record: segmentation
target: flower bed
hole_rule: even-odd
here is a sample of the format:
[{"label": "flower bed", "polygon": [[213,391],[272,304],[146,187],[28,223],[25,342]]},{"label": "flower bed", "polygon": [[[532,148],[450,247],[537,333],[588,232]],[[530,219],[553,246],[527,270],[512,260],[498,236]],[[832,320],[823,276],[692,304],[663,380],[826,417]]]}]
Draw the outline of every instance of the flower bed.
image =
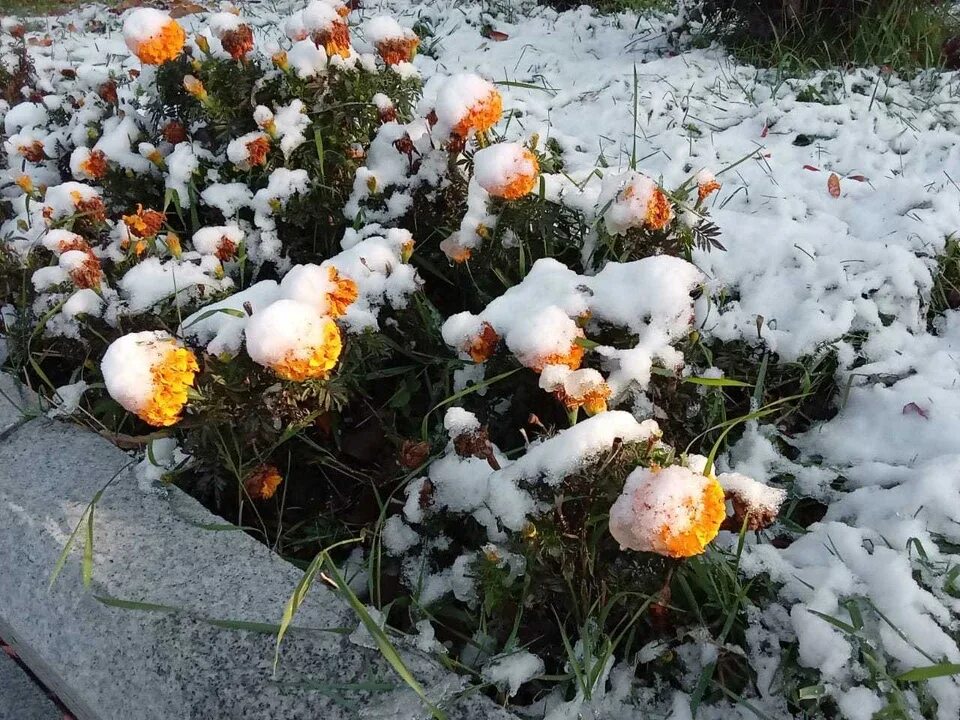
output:
[{"label": "flower bed", "polygon": [[[703,335],[704,317],[739,301],[697,267],[738,240],[724,238],[708,212],[728,169],[691,164],[669,187],[641,170],[636,151],[626,170],[568,165],[570,153],[552,135],[528,133],[496,84],[476,73],[432,74],[424,85],[412,60],[430,28],[379,16],[355,21],[347,6],[321,1],[284,13],[276,26],[228,12],[174,19],[162,12],[137,8],[121,17],[127,59],[115,69],[72,60],[55,62],[31,49],[44,38],[7,22],[3,48],[16,62],[9,83],[26,87],[5,110],[4,218],[0,262],[8,361],[56,396],[59,407],[125,447],[144,450],[138,473],[145,489],[174,482],[307,570],[287,614],[320,571],[352,601],[367,629],[386,623],[407,632],[500,701],[561,717],[587,709],[605,688],[638,673],[645,682],[689,685],[657,650],[667,637],[711,631],[723,648],[750,643],[745,597],[773,593],[739,572],[743,546],[762,553],[786,492],[712,462],[744,423],[774,416],[785,435],[833,413],[835,353],[816,358],[817,375],[778,363],[770,351]],[[748,687],[754,670],[733,651],[705,668],[692,688],[693,706]],[[794,498],[786,527],[799,534],[818,517],[816,504]],[[648,656],[640,673],[627,663]]]}]

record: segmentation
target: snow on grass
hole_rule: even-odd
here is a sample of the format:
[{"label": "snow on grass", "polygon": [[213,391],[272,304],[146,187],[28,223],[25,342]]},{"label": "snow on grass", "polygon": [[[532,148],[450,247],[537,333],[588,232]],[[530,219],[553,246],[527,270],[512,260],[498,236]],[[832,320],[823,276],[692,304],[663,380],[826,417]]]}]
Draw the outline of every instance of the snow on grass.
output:
[{"label": "snow on grass", "polygon": [[[960,226],[959,96],[956,75],[922,75],[909,81],[868,69],[816,74],[806,79],[779,81],[772,72],[735,64],[719,48],[667,54],[664,36],[673,18],[596,17],[584,8],[560,15],[543,7],[492,22],[507,37],[498,43],[482,37],[481,7],[445,0],[426,5],[390,0],[358,18],[393,11],[408,25],[416,16],[432,23],[437,41],[432,56],[420,54],[414,63],[426,81],[426,102],[436,100],[442,74],[464,72],[514,84],[498,84],[513,135],[552,137],[564,150],[568,175],[583,180],[603,158],[611,174],[626,170],[634,154],[647,175],[673,187],[700,167],[716,168],[723,188],[710,199],[713,218],[724,232],[727,251],[695,256],[712,292],[726,287],[729,300],[723,307],[697,308],[706,335],[729,340],[762,341],[788,361],[835,342],[841,362],[841,383],[851,386],[838,415],[794,440],[802,455],[793,463],[775,451],[768,428],[753,428],[719,466],[758,478],[791,472],[797,491],[826,503],[827,516],[786,549],[748,542],[741,566],[749,574],[765,572],[779,585],[779,602],[762,611],[754,629],[784,642],[798,640],[800,665],[818,670],[845,717],[860,718],[883,701],[863,683],[863,669],[850,638],[812,611],[849,621],[846,598],[864,597],[889,619],[875,640],[892,661],[891,673],[960,657],[953,630],[960,603],[932,569],[953,567],[959,559],[950,544],[960,544],[960,318],[950,310],[936,335],[928,333],[922,305],[932,285],[933,257]],[[114,24],[92,40],[58,22],[52,46],[34,49],[39,73],[50,76],[79,62],[92,87],[107,77],[107,68],[140,69]],[[200,199],[231,219],[238,207],[253,206],[267,238],[250,249],[255,261],[274,257],[270,203],[300,192],[303,178],[281,171],[255,199],[244,186],[222,185],[205,190]],[[491,473],[484,460],[446,458],[430,467],[439,502],[474,512],[491,491]],[[153,262],[121,288],[130,303],[142,308],[191,287],[219,285],[199,268],[178,264]],[[187,333],[236,353],[245,318],[219,313],[183,326]],[[30,134],[45,121],[47,108],[27,102],[4,114],[5,133],[12,139],[56,141]],[[124,166],[147,171],[149,162],[129,150],[129,120],[107,130],[96,147]],[[291,65],[303,78],[325,72],[326,54],[306,39],[287,54]],[[960,685],[950,676],[929,682],[941,719],[958,717]],[[45,201],[55,219],[73,212],[72,190],[92,195],[90,186],[69,183],[48,189]],[[547,440],[499,475],[555,475],[560,469],[539,462]],[[278,19],[266,8],[252,7],[252,20],[264,36],[280,35]],[[618,433],[652,434],[627,414],[607,413],[604,422],[625,425]],[[751,648],[751,659],[761,678],[779,646],[765,654]],[[378,294],[404,296],[414,285],[409,276]],[[524,673],[511,668],[489,679],[510,684]],[[301,118],[293,112],[289,137],[300,143]],[[476,498],[468,498],[462,485],[446,500],[455,483],[475,483]],[[239,312],[244,301],[238,294],[219,305]],[[88,6],[69,17],[89,20],[100,11]],[[830,173],[839,176],[839,197],[827,192]],[[276,287],[253,287],[270,303]],[[181,19],[188,32],[200,28],[200,19]],[[287,28],[299,40],[302,17]],[[439,115],[456,114],[447,105],[440,96]],[[807,102],[812,87],[826,102]],[[372,309],[357,324],[376,324]]]}]

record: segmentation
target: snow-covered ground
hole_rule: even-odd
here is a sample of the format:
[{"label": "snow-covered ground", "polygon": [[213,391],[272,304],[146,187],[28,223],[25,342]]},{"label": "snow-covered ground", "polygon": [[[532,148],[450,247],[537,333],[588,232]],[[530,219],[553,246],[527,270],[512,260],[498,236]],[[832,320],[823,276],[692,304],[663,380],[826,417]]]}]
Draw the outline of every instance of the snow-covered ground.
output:
[{"label": "snow-covered ground", "polygon": [[[766,544],[748,547],[741,567],[749,574],[765,572],[780,585],[780,602],[756,613],[748,653],[760,678],[762,698],[753,703],[771,718],[787,714],[773,677],[781,656],[778,639],[799,641],[799,662],[822,673],[823,692],[834,695],[845,717],[866,720],[887,701],[863,683],[868,673],[848,635],[810,610],[850,623],[844,600],[865,597],[882,615],[869,637],[892,661],[888,675],[943,661],[960,662],[960,588],[953,589],[949,569],[960,566],[960,339],[960,312],[948,311],[929,334],[924,306],[933,283],[932,270],[949,234],[960,232],[960,75],[923,75],[907,82],[872,69],[825,73],[799,80],[779,80],[774,72],[736,64],[720,48],[671,53],[665,40],[674,18],[597,17],[585,8],[558,15],[549,9],[500,7],[497,15],[485,15],[482,6],[447,0],[423,4],[392,0],[355,11],[358,20],[388,11],[408,26],[427,20],[434,31],[415,62],[426,81],[426,96],[435,91],[433,77],[468,70],[500,82],[511,133],[555,138],[564,149],[569,173],[585,173],[600,164],[625,170],[633,154],[642,169],[672,188],[700,167],[726,168],[710,209],[728,251],[695,256],[714,288],[729,287],[736,300],[702,318],[705,332],[721,339],[762,339],[785,360],[794,360],[832,342],[839,351],[843,407],[835,418],[792,440],[802,452],[798,461],[787,461],[767,438],[772,428],[752,428],[720,466],[761,479],[784,473],[795,477],[794,491],[828,505],[826,517],[785,550]],[[92,39],[64,30],[66,21],[56,19],[52,47],[33,49],[63,65],[86,61],[93,76],[130,59],[117,30]],[[943,676],[928,683],[942,720],[960,716],[960,682]],[[288,15],[288,3],[244,7],[257,26],[258,42],[277,42],[277,17]],[[481,31],[485,22],[507,37],[487,40]],[[839,176],[839,197],[827,189],[830,174]],[[868,336],[857,350],[850,335]],[[674,718],[690,711],[678,700]]]}]

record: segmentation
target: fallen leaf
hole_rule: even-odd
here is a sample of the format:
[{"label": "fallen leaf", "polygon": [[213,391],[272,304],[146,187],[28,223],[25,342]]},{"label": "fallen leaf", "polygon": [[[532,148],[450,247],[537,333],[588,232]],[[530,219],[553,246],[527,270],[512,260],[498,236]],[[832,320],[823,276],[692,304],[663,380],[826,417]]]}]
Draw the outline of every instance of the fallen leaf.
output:
[{"label": "fallen leaf", "polygon": [[929,419],[929,412],[914,402],[911,402],[903,406],[902,410],[902,414],[906,415],[913,414],[918,415],[925,419]]},{"label": "fallen leaf", "polygon": [[487,38],[497,42],[506,41],[509,37],[509,35],[500,31],[495,30],[488,26],[482,30],[482,35]]},{"label": "fallen leaf", "polygon": [[204,6],[185,0],[179,0],[171,4],[169,13],[172,18],[180,18],[189,15],[209,11]]},{"label": "fallen leaf", "polygon": [[852,176],[847,176],[847,179],[853,180],[859,182],[868,182],[868,178],[862,175],[850,175]]},{"label": "fallen leaf", "polygon": [[760,135],[761,139],[767,137],[769,127],[765,124]]},{"label": "fallen leaf", "polygon": [[821,170],[820,169],[814,166],[810,165],[805,165],[804,164],[803,169],[815,172],[819,172]]},{"label": "fallen leaf", "polygon": [[836,173],[831,173],[828,179],[827,185],[829,193],[833,198],[837,198],[841,195],[840,179]]}]

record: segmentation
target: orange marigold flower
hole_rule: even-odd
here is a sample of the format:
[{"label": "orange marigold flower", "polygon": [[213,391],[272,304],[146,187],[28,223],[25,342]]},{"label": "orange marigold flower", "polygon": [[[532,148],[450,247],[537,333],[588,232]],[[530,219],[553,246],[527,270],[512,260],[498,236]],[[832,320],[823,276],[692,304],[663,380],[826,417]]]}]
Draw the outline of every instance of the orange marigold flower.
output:
[{"label": "orange marigold flower", "polygon": [[[543,371],[544,367],[551,365],[562,365],[574,370],[578,370],[583,360],[584,352],[584,348],[575,341],[570,347],[569,350],[563,353],[555,353],[547,356],[534,359],[528,366],[538,373]],[[584,337],[581,330],[578,337]]]},{"label": "orange marigold flower", "polygon": [[462,119],[452,129],[453,134],[466,137],[471,131],[483,132],[494,126],[500,119],[502,115],[502,97],[498,91],[492,90],[482,99],[472,105]]},{"label": "orange marigold flower", "polygon": [[553,392],[569,411],[574,411],[582,406],[589,416],[607,411],[607,401],[611,395],[611,390],[600,373],[594,369],[588,368],[571,371],[567,366],[547,366],[542,370],[539,384],[542,389]]},{"label": "orange marigold flower", "polygon": [[660,188],[656,188],[653,193],[648,205],[644,223],[649,229],[656,230],[664,229],[673,218],[673,211],[669,198]]},{"label": "orange marigold flower", "polygon": [[38,163],[43,161],[45,157],[45,153],[43,143],[38,140],[34,140],[26,145],[22,145],[17,148],[18,153],[28,161],[34,163]]},{"label": "orange marigold flower", "polygon": [[330,23],[327,27],[316,31],[313,35],[314,42],[318,47],[323,45],[328,57],[338,55],[344,58],[349,57],[351,48],[348,24],[340,20]]},{"label": "orange marigold flower", "polygon": [[122,218],[128,229],[131,234],[139,238],[151,238],[155,236],[163,226],[165,218],[163,213],[150,209],[144,210],[142,204],[138,204],[136,214],[124,215]]},{"label": "orange marigold flower", "polygon": [[405,38],[393,38],[382,41],[376,44],[377,52],[387,65],[391,66],[396,65],[402,62],[411,62],[415,55],[420,42],[418,37],[414,36]]},{"label": "orange marigold flower", "polygon": [[328,269],[329,280],[335,287],[327,293],[328,313],[331,317],[336,318],[344,315],[347,309],[358,297],[358,290],[357,285],[352,279],[341,277],[335,267],[331,266]]},{"label": "orange marigold flower", "polygon": [[320,315],[312,305],[289,299],[282,299],[253,314],[244,330],[248,355],[257,363],[269,368],[283,380],[301,381],[326,378],[338,361],[342,348],[341,333],[336,323],[329,317]]},{"label": "orange marigold flower", "polygon": [[283,479],[278,469],[271,465],[261,465],[254,470],[244,481],[244,488],[248,496],[254,500],[267,500],[274,496]]},{"label": "orange marigold flower", "polygon": [[224,50],[235,60],[240,60],[253,49],[254,43],[252,31],[250,27],[245,24],[241,24],[235,29],[225,31],[220,39]]},{"label": "orange marigold flower", "polygon": [[248,154],[247,164],[252,167],[265,164],[270,148],[270,143],[268,138],[264,137],[258,137],[246,143],[246,147]]},{"label": "orange marigold flower", "polygon": [[81,169],[90,179],[101,179],[106,173],[108,168],[105,154],[99,150],[92,150],[87,158],[79,164]]},{"label": "orange marigold flower", "polygon": [[169,143],[175,145],[186,140],[187,136],[186,129],[183,124],[178,121],[171,121],[163,127],[162,133],[164,140]]},{"label": "orange marigold flower", "polygon": [[500,340],[500,336],[490,324],[484,321],[481,326],[480,334],[471,339],[466,349],[466,351],[475,363],[482,363],[488,360],[493,354]]},{"label": "orange marigold flower", "polygon": [[127,16],[123,28],[123,35],[128,48],[146,65],[160,65],[179,56],[183,48],[186,36],[182,27],[166,13],[152,8],[138,8]]},{"label": "orange marigold flower", "polygon": [[481,187],[493,196],[507,200],[516,200],[530,193],[536,185],[539,177],[539,165],[536,156],[528,149],[517,143],[498,143],[477,151],[474,156],[474,175]]},{"label": "orange marigold flower", "polygon": [[92,289],[100,286],[103,274],[100,261],[88,247],[86,250],[70,250],[62,254],[60,264],[67,269],[70,279],[78,289]]},{"label": "orange marigold flower", "polygon": [[460,243],[460,239],[459,232],[456,232],[452,235],[439,243],[439,249],[453,262],[458,264],[463,263],[470,259],[472,252],[471,248],[465,246]]},{"label": "orange marigold flower", "polygon": [[674,557],[688,557],[702,553],[710,542],[715,538],[726,515],[724,491],[717,479],[696,473],[683,466],[676,465],[665,468],[638,468],[628,476],[623,492],[610,509],[610,532],[622,547]]},{"label": "orange marigold flower", "polygon": [[696,179],[698,190],[698,204],[701,203],[714,192],[721,188],[721,184],[716,179],[713,174],[706,170],[702,170],[696,175]]},{"label": "orange marigold flower", "polygon": [[136,414],[147,423],[157,427],[165,427],[175,424],[180,418],[199,367],[195,355],[188,349],[183,347],[168,333],[160,331],[147,331],[123,336],[112,343],[105,354],[101,366],[104,380],[108,393],[127,410]]},{"label": "orange marigold flower", "polygon": [[97,197],[92,197],[85,199],[78,191],[72,191],[71,195],[77,215],[83,216],[92,222],[105,222],[106,218],[106,209],[101,198]]}]

